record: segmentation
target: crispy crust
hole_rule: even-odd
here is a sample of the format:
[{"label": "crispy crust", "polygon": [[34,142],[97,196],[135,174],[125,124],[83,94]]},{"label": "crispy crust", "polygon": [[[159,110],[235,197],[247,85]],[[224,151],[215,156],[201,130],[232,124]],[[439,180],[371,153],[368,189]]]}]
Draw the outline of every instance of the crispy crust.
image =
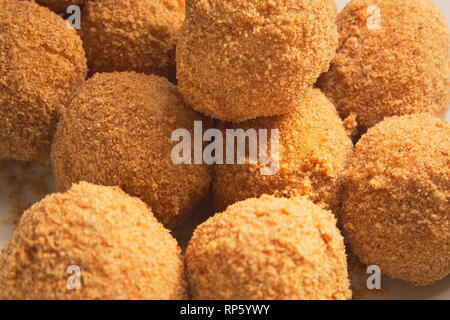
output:
[{"label": "crispy crust", "polygon": [[328,299],[351,299],[347,270],[345,250],[342,236],[336,226],[336,221],[332,213],[324,210],[307,200],[297,198],[293,200],[268,196],[263,196],[258,199],[249,199],[229,207],[226,211],[211,218],[197,228],[187,250],[186,263],[191,297],[195,299],[215,299],[219,300],[238,299],[274,299],[278,300],[295,299],[305,300]]},{"label": "crispy crust", "polygon": [[[363,131],[390,116],[427,112],[441,117],[445,115],[450,99],[450,33],[442,13],[432,1],[426,0],[409,1],[399,0],[352,0],[338,18],[338,24],[340,35],[340,46],[336,57],[331,65],[330,71],[321,77],[319,84],[329,98],[334,101],[340,113],[344,118],[354,112]],[[366,24],[369,17],[368,9],[369,5],[377,5],[381,10],[381,29],[369,29]]]},{"label": "crispy crust", "polygon": [[187,0],[186,20],[177,48],[177,74],[180,90],[193,108],[209,116],[227,121],[238,122],[262,116],[271,116],[283,114],[293,111],[308,89],[317,79],[320,74],[328,69],[329,63],[334,56],[337,45],[337,29],[335,23],[335,6],[332,0],[292,0],[280,2],[267,0],[250,1],[232,0],[219,1],[197,0]]},{"label": "crispy crust", "polygon": [[[0,260],[0,299],[178,299],[186,298],[183,260],[177,242],[170,234],[153,216],[149,208],[141,200],[129,196],[117,187],[101,187],[81,182],[66,193],[49,195],[24,213],[11,241],[4,250]],[[82,285],[80,290],[67,290],[69,274],[67,268],[75,264],[81,268]]]},{"label": "crispy crust", "polygon": [[382,271],[391,277],[401,279],[416,285],[429,285],[447,276],[450,272],[450,141],[450,124],[429,115],[415,115],[389,118],[371,129],[357,144],[355,154],[350,167],[345,173],[345,188],[343,208],[344,213],[343,222],[347,237],[355,252],[365,263],[379,265]]},{"label": "crispy crust", "polygon": [[84,4],[85,0],[36,0],[37,3],[44,6],[48,7],[52,10],[58,12],[65,12],[69,6],[74,5],[82,6]]},{"label": "crispy crust", "polygon": [[171,81],[175,81],[175,47],[184,19],[184,0],[98,0],[87,2],[83,9],[83,17],[81,35],[88,60],[90,73],[120,71],[133,71],[151,74],[155,74],[166,77]]},{"label": "crispy crust", "polygon": [[87,72],[86,61],[81,41],[75,31],[68,28],[65,21],[47,9],[31,2],[13,1],[4,1],[0,11],[0,158],[6,158],[25,161],[36,160],[45,163],[49,163],[49,151],[53,133],[58,114],[63,108],[69,97],[84,81]]},{"label": "crispy crust", "polygon": [[260,169],[265,166],[261,164],[233,165],[216,165],[213,186],[213,196],[215,205],[218,210],[224,210],[227,206],[239,201],[265,194],[271,194],[283,197],[289,197],[297,195],[305,195],[315,202],[323,204],[334,211],[338,207],[339,176],[352,152],[353,145],[345,130],[333,104],[317,89],[310,89],[303,102],[298,104],[296,110],[288,115],[270,118],[262,118],[233,125],[229,123],[224,124],[225,128],[239,129],[278,129],[280,138],[280,169],[275,175],[262,175]]},{"label": "crispy crust", "polygon": [[210,181],[210,168],[205,165],[174,165],[171,158],[172,148],[178,143],[170,141],[172,133],[175,129],[184,128],[192,131],[195,120],[206,120],[186,106],[176,87],[164,78],[133,73],[95,74],[75,96],[57,128],[51,156],[56,184],[59,190],[66,190],[73,182],[84,181],[104,185],[118,185],[127,193],[139,197],[151,207],[157,218],[167,226],[172,227],[190,213],[197,202],[207,195]]}]

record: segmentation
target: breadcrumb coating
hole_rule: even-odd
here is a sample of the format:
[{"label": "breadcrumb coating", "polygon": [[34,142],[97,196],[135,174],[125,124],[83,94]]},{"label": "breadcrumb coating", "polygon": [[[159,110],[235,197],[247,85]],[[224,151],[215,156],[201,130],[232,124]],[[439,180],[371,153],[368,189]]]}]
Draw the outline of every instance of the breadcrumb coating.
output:
[{"label": "breadcrumb coating", "polygon": [[320,74],[328,69],[337,47],[337,28],[335,22],[335,8],[332,0],[288,0],[284,1],[262,0],[226,0],[220,1],[198,0],[187,0],[186,19],[177,49],[177,75],[180,90],[193,108],[209,116],[227,121],[238,122],[262,116],[271,116],[285,114],[293,111],[304,96],[311,85],[315,83]]},{"label": "breadcrumb coating", "polygon": [[85,0],[36,0],[37,3],[44,6],[48,7],[52,10],[58,12],[66,12],[67,8],[72,5],[76,5],[81,6],[84,4]]},{"label": "breadcrumb coating", "polygon": [[335,0],[334,0],[332,1],[331,2],[332,8],[335,15],[336,16],[338,15],[339,11],[339,9]]},{"label": "breadcrumb coating", "polygon": [[[153,216],[150,209],[139,199],[131,197],[118,188],[97,186],[86,183],[80,183],[72,187],[68,192],[49,195],[24,213],[11,241],[3,251],[0,260],[0,299],[7,299],[144,299],[182,299],[186,297],[184,271],[181,251],[176,241],[170,234]],[[79,266],[81,273],[81,286],[80,290],[68,289],[68,281],[71,274],[67,271],[70,266]]]},{"label": "breadcrumb coating", "polygon": [[86,2],[82,12],[83,18],[82,22],[81,35],[87,56],[90,73],[120,71],[132,71],[158,75],[166,77],[171,81],[175,81],[175,50],[177,41],[184,19],[184,11],[185,7],[184,0],[96,0]]},{"label": "breadcrumb coating", "polygon": [[28,161],[37,160],[45,164],[49,163],[49,150],[57,118],[72,93],[83,83],[87,73],[86,60],[81,41],[75,31],[68,28],[64,20],[47,9],[31,2],[13,1],[1,1],[0,20],[0,158]]},{"label": "breadcrumb coating", "polygon": [[125,72],[125,73],[96,74],[78,91],[58,125],[51,155],[55,181],[58,190],[67,190],[73,182],[84,181],[102,185],[117,185],[126,192],[141,199],[149,205],[157,218],[166,226],[173,227],[192,211],[195,205],[208,193],[211,176],[210,168],[206,165],[176,165],[172,162],[171,153],[173,148],[178,142],[171,141],[172,132],[180,128],[190,130],[193,137],[194,121],[203,121],[205,125],[208,121],[186,106],[176,87],[167,80],[157,76]]},{"label": "breadcrumb coating", "polygon": [[[431,0],[406,1],[402,0],[351,0],[337,20],[340,35],[339,46],[336,58],[331,64],[330,71],[320,78],[319,85],[327,96],[335,103],[342,117],[347,117],[352,113],[356,113],[361,132],[380,122],[386,117],[427,112],[441,117],[445,115],[450,99],[450,33],[443,14]],[[370,8],[375,5],[381,9],[381,24],[379,29],[371,20],[377,17],[377,12]]]},{"label": "breadcrumb coating", "polygon": [[[224,210],[227,206],[239,201],[267,194],[283,197],[289,197],[299,195],[305,195],[314,202],[323,204],[334,211],[338,206],[338,196],[340,187],[339,176],[353,150],[353,145],[334,106],[323,94],[319,89],[310,89],[302,102],[298,103],[295,111],[287,115],[269,118],[261,118],[237,124],[227,123],[223,125],[229,129],[279,129],[280,145],[279,150],[280,160],[278,172],[273,175],[262,175],[260,170],[266,166],[261,163],[257,164],[235,165],[216,165],[213,186],[213,196],[215,205],[218,210]],[[273,153],[269,154],[274,157]]]},{"label": "breadcrumb coating", "polygon": [[343,225],[346,232],[346,238],[362,261],[367,264],[380,266],[382,272],[390,277],[404,280],[415,285],[429,285],[447,276],[450,271],[450,124],[427,114],[419,114],[388,118],[368,131],[358,143],[356,147],[355,155],[344,175],[345,187],[343,209]]},{"label": "breadcrumb coating", "polygon": [[229,207],[226,211],[216,215],[198,227],[188,246],[186,256],[186,264],[191,297],[195,299],[218,300],[238,299],[242,300],[265,299],[286,300],[293,299],[306,300],[331,299],[342,300],[351,298],[343,239],[336,225],[336,221],[332,213],[324,210],[307,200],[298,198],[293,199],[277,198],[265,195],[258,199],[249,199]]}]

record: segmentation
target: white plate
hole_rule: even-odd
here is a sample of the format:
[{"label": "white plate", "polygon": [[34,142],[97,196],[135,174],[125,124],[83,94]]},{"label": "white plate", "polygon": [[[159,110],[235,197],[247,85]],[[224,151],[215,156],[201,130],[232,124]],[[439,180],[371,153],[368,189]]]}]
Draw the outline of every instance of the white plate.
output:
[{"label": "white plate", "polygon": [[[448,277],[433,286],[427,287],[413,287],[401,281],[384,278],[382,282],[382,288],[388,291],[384,294],[370,295],[366,294],[365,298],[370,299],[435,299],[450,300],[450,277]],[[187,222],[183,227],[178,229],[174,232],[181,245],[186,245],[190,235],[198,222],[205,219],[208,211],[208,205],[203,205],[199,212],[200,216]],[[50,169],[34,165],[32,168],[25,169],[21,169],[17,163],[13,163],[12,165],[18,179],[27,175],[33,174],[33,176],[40,174],[46,176],[46,183],[49,192],[55,191],[51,181],[51,173]],[[8,198],[11,192],[11,187],[6,185],[2,178],[2,174],[0,171],[0,221],[14,218],[11,214],[11,206]],[[0,249],[4,246],[10,238],[15,225],[11,223],[6,224],[0,222]],[[31,203],[38,200],[44,195],[35,195],[26,187],[30,184],[25,182],[25,190],[22,190],[23,202]],[[446,14],[448,26],[450,24],[450,2],[447,0],[435,0],[436,2]],[[337,0],[339,6],[341,10],[348,1],[346,0]],[[450,123],[450,111],[446,118]]]}]

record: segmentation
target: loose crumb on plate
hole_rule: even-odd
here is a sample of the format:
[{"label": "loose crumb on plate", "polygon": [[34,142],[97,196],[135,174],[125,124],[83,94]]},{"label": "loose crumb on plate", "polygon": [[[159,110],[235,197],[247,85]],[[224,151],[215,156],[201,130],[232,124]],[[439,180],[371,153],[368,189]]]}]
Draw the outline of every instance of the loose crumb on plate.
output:
[{"label": "loose crumb on plate", "polygon": [[0,225],[17,224],[22,213],[36,201],[42,198],[46,195],[51,192],[51,187],[48,182],[47,179],[50,169],[47,168],[43,169],[43,167],[34,162],[19,162],[11,160],[0,160],[0,179],[3,183],[6,189],[10,210],[10,217],[5,219],[0,219]]}]

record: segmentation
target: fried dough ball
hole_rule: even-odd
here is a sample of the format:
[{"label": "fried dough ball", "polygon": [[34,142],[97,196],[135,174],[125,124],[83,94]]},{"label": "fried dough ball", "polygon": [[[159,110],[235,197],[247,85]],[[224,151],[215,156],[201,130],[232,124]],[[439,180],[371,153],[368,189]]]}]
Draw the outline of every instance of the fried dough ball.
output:
[{"label": "fried dough ball", "polygon": [[211,218],[197,228],[188,246],[186,256],[186,265],[191,297],[195,299],[218,300],[238,299],[247,300],[271,299],[280,300],[297,299],[302,300],[331,299],[342,300],[351,298],[347,269],[345,249],[342,236],[336,226],[336,221],[332,213],[324,210],[307,200],[297,198],[293,199],[277,198],[265,195],[258,199],[249,199],[231,206],[225,211]]},{"label": "fried dough ball", "polygon": [[193,108],[209,116],[227,121],[238,122],[262,116],[271,116],[285,114],[293,111],[310,86],[315,83],[320,74],[328,69],[337,47],[337,29],[335,23],[335,8],[332,0],[290,0],[286,1],[254,0],[243,1],[239,0],[207,1],[201,0],[187,0],[186,19],[177,49],[177,74],[180,90]]},{"label": "fried dough ball", "polygon": [[[0,299],[69,299],[183,299],[186,295],[183,263],[180,249],[176,241],[170,234],[153,216],[150,209],[141,201],[126,194],[117,187],[105,187],[82,183],[72,187],[68,192],[49,195],[45,199],[34,205],[24,213],[11,241],[4,250],[0,259]],[[77,275],[79,281],[77,290]]]},{"label": "fried dough ball", "polygon": [[450,99],[450,33],[443,14],[431,0],[408,1],[404,0],[352,0],[340,14],[337,21],[340,34],[340,44],[336,58],[331,64],[330,71],[320,78],[319,85],[327,96],[336,104],[338,110],[344,118],[355,113],[362,132],[381,121],[386,117],[427,112],[441,117],[445,115]]},{"label": "fried dough ball", "polygon": [[338,16],[336,15],[340,12],[339,11],[336,1],[333,0],[332,2],[332,6],[335,16]]},{"label": "fried dough ball", "polygon": [[85,0],[36,0],[36,2],[44,6],[48,7],[52,10],[58,12],[65,12],[69,6],[74,5],[81,6],[84,4]]},{"label": "fried dough ball", "polygon": [[88,60],[90,73],[120,71],[133,71],[151,74],[155,74],[166,77],[171,81],[175,81],[175,49],[178,36],[184,20],[184,0],[96,0],[87,2],[83,9],[83,17],[81,35]]},{"label": "fried dough ball", "polygon": [[450,124],[427,114],[419,114],[389,118],[372,128],[357,144],[354,158],[344,176],[345,186],[343,209],[343,225],[348,237],[346,238],[362,261],[367,264],[380,266],[382,272],[393,278],[401,279],[416,285],[429,285],[447,276],[450,272]]},{"label": "fried dough ball", "polygon": [[69,97],[84,81],[87,71],[86,61],[81,41],[75,31],[68,28],[64,20],[47,9],[32,2],[14,1],[1,1],[0,20],[0,158],[28,161],[37,160],[45,164],[49,162],[49,151],[55,125],[58,115],[62,110]]},{"label": "fried dough ball", "polygon": [[[264,164],[261,158],[257,164],[250,164],[249,152],[246,155],[246,165],[216,165],[213,186],[213,195],[216,208],[221,211],[233,203],[264,194],[272,194],[276,196],[287,197],[299,195],[305,195],[315,202],[323,204],[334,211],[338,205],[339,176],[353,150],[353,144],[347,134],[334,106],[323,94],[319,89],[310,89],[304,100],[298,104],[295,111],[287,115],[270,118],[261,118],[234,125],[229,123],[224,125],[229,129],[243,128],[243,130],[278,129],[279,141],[279,157],[276,152],[269,154],[272,158],[272,164]],[[276,144],[271,142],[271,137],[267,137],[267,150],[275,150]],[[262,168],[274,167],[271,173],[263,173]],[[263,136],[259,135],[259,140],[263,141]],[[279,163],[275,162],[279,158]]]},{"label": "fried dough ball", "polygon": [[129,194],[139,197],[151,207],[156,217],[167,226],[172,227],[190,213],[195,205],[208,193],[211,178],[210,168],[206,165],[185,164],[176,166],[172,160],[172,150],[177,143],[171,140],[172,132],[177,129],[187,129],[193,135],[194,120],[204,120],[201,116],[185,106],[183,99],[174,85],[165,79],[157,76],[132,73],[96,74],[78,91],[58,125],[51,155],[56,185],[59,190],[67,190],[73,182],[84,181],[102,185],[117,185]]}]

